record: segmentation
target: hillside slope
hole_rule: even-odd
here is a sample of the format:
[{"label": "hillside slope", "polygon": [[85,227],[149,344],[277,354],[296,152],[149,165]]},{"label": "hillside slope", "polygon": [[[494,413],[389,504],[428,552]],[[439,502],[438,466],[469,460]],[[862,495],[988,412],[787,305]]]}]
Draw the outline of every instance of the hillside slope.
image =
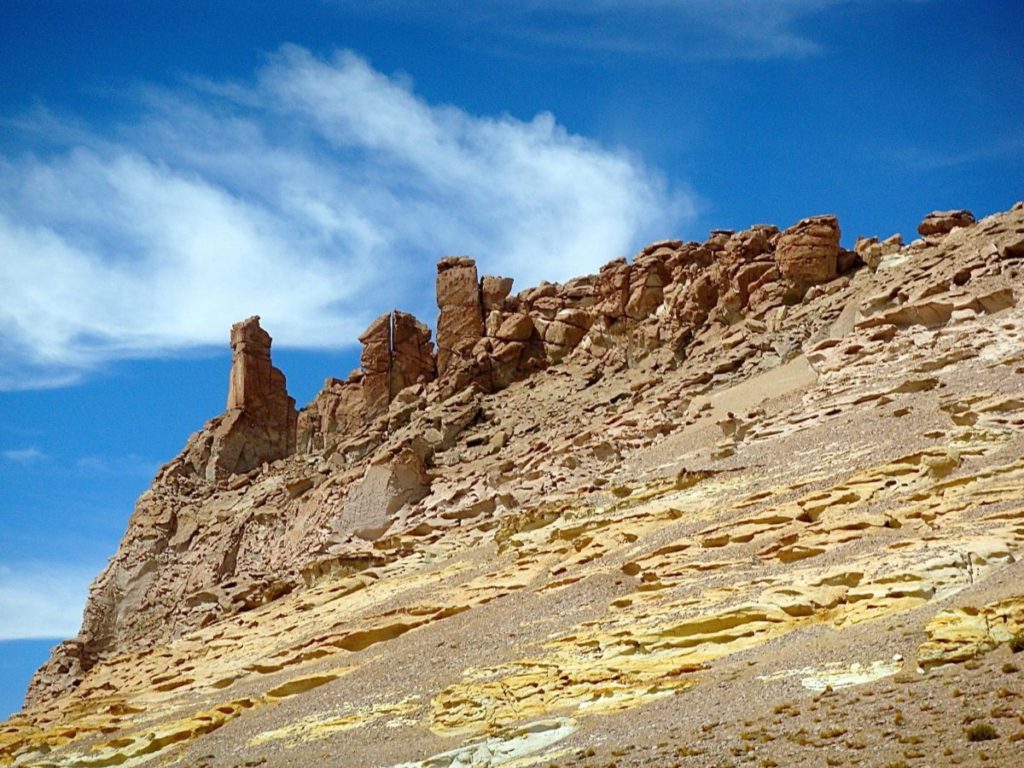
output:
[{"label": "hillside slope", "polygon": [[[331,381],[310,405],[297,412],[257,317],[235,325],[228,410],[196,433],[140,499],[117,553],[93,585],[80,636],[61,645],[33,681],[24,711],[0,727],[0,765],[391,766],[953,765],[985,755],[996,765],[1017,765],[1024,732],[1024,570],[1019,561],[1024,535],[1024,206],[977,221],[964,211],[931,214],[914,242],[859,240],[854,252],[842,250],[835,217],[815,216],[782,231],[770,226],[712,234],[705,243],[661,242],[592,276],[511,294],[511,279],[478,275],[471,259],[451,256],[439,262],[437,351],[426,326],[401,311],[384,314],[364,333],[361,371]],[[970,741],[965,729],[990,724],[996,738]]]}]

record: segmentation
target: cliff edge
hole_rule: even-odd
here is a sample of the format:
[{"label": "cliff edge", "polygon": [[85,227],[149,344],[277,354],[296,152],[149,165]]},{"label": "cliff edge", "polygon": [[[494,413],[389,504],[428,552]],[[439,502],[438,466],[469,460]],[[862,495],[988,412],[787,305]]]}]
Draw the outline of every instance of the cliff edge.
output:
[{"label": "cliff edge", "polygon": [[[312,402],[297,412],[258,316],[233,325],[227,409],[192,436],[139,500],[117,553],[92,586],[80,635],[60,645],[31,682],[24,713],[9,721],[0,740],[0,765],[138,765],[170,760],[192,765],[298,765],[342,747],[349,765],[586,765],[615,756],[625,765],[672,765],[712,757],[733,737],[765,760],[801,761],[814,743],[859,754],[839,736],[814,735],[811,704],[794,705],[806,738],[779,741],[778,708],[808,691],[836,696],[815,707],[846,707],[857,686],[885,686],[904,676],[921,690],[939,691],[961,662],[980,659],[986,676],[1024,628],[1018,553],[1024,540],[1024,312],[1020,304],[1024,249],[1024,207],[978,220],[967,211],[939,211],[923,219],[917,240],[862,238],[844,250],[836,216],[813,216],[790,226],[714,232],[703,242],[661,241],[587,276],[512,293],[512,278],[481,275],[469,256],[445,257],[436,266],[437,332],[397,309],[379,316],[361,336],[360,370],[327,382]],[[896,753],[854,716],[845,727],[877,759]],[[711,712],[729,713],[725,735],[688,756],[678,746],[701,743]],[[1020,678],[998,678],[1016,696]],[[958,719],[953,706],[934,716]]]}]

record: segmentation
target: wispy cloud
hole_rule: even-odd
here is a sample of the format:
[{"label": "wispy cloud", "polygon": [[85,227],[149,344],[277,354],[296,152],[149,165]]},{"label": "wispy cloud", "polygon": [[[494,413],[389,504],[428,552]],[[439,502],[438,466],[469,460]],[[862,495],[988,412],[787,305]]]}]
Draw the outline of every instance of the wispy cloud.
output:
[{"label": "wispy cloud", "polygon": [[107,477],[153,477],[161,465],[157,462],[148,461],[136,454],[126,454],[117,456],[90,455],[81,457],[75,460],[74,467],[77,473],[94,477],[98,476]]},{"label": "wispy cloud", "polygon": [[98,566],[69,568],[66,564],[37,561],[0,563],[0,640],[35,638],[70,637],[76,635],[80,626],[89,584]]},{"label": "wispy cloud", "polygon": [[279,344],[323,348],[352,342],[370,318],[397,305],[432,317],[433,262],[446,253],[471,253],[486,271],[513,275],[520,287],[593,270],[607,259],[630,253],[647,239],[679,232],[694,216],[691,196],[670,186],[638,158],[567,132],[550,113],[525,121],[506,116],[475,116],[454,106],[429,104],[404,80],[384,74],[350,51],[320,60],[301,48],[286,45],[248,83],[193,81],[187,88],[145,90],[141,117],[101,136],[76,120],[64,126],[46,111],[21,117],[20,126],[38,135],[38,153],[0,159],[0,389],[63,385],[109,360],[171,353],[209,344],[223,344],[229,323],[258,312]]},{"label": "wispy cloud", "polygon": [[503,39],[519,44],[518,49],[538,46],[572,52],[682,59],[759,60],[806,57],[822,52],[822,45],[804,27],[806,21],[846,6],[866,6],[921,0],[513,0],[482,0],[469,4],[452,0],[388,0],[372,4],[353,0],[334,0],[349,12],[417,18],[421,23],[442,24],[471,29],[491,40]]},{"label": "wispy cloud", "polygon": [[41,460],[46,458],[46,454],[34,447],[20,449],[13,449],[5,450],[0,453],[4,458],[10,461],[20,463],[29,463]]},{"label": "wispy cloud", "polygon": [[944,149],[929,147],[910,147],[893,150],[890,154],[895,161],[918,171],[932,171],[990,162],[1005,162],[1009,161],[1024,162],[1024,130],[999,136],[984,144],[966,142],[954,147]]}]

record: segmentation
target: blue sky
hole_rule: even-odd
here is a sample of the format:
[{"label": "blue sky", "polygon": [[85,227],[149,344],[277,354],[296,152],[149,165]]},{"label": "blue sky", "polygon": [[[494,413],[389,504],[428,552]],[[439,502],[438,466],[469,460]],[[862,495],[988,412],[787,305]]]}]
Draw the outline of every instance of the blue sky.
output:
[{"label": "blue sky", "polygon": [[[847,246],[860,234],[912,234],[919,217],[935,208],[968,207],[980,215],[1007,208],[1024,193],[1024,18],[1018,0],[554,0],[550,2],[330,1],[303,3],[3,0],[0,9],[0,407],[0,640],[67,636],[76,632],[86,585],[115,549],[136,497],[192,431],[223,408],[229,363],[225,340],[230,323],[257,312],[275,339],[275,356],[300,404],[309,401],[327,375],[345,375],[356,364],[355,338],[373,317],[397,305],[433,322],[433,262],[448,252],[473,254],[486,272],[512,275],[519,287],[596,270],[602,263],[662,237],[703,238],[709,229],[772,222],[783,226],[814,213],[838,213]],[[0,714],[16,706],[21,693],[0,694]],[[7,666],[0,670],[0,692],[22,686],[11,682]],[[21,674],[36,662],[31,653],[18,654]]]}]

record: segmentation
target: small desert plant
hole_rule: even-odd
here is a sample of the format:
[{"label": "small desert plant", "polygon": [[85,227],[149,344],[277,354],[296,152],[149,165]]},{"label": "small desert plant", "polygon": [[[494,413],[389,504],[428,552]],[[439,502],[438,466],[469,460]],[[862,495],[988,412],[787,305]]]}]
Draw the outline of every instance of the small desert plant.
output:
[{"label": "small desert plant", "polygon": [[1009,641],[1009,647],[1013,653],[1018,653],[1024,651],[1024,633],[1018,632],[1011,637]]},{"label": "small desert plant", "polygon": [[971,742],[977,742],[990,740],[998,738],[998,734],[993,726],[987,723],[981,722],[977,722],[970,726],[966,731],[967,740]]}]

